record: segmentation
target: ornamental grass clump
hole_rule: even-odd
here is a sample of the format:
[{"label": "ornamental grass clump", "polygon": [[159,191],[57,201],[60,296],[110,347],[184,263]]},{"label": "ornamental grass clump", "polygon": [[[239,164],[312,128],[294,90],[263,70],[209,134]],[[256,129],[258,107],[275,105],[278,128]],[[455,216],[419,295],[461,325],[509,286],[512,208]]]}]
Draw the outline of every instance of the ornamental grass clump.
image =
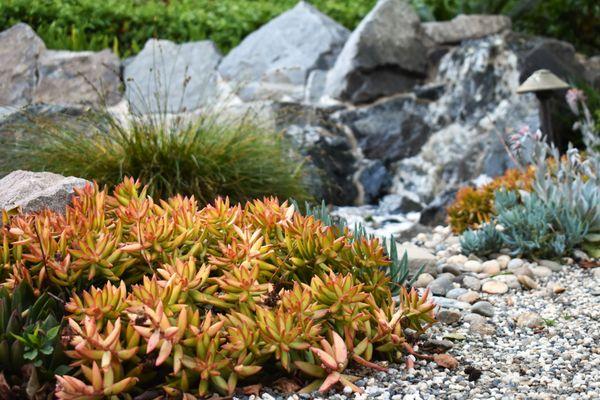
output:
[{"label": "ornamental grass clump", "polygon": [[214,110],[190,121],[174,118],[162,113],[157,116],[146,116],[135,112],[123,121],[107,113],[90,113],[68,120],[24,115],[24,121],[14,127],[22,135],[13,143],[5,143],[0,146],[0,176],[16,169],[53,172],[68,176],[77,176],[111,186],[118,184],[126,176],[136,176],[148,189],[148,193],[155,198],[167,198],[178,194],[192,195],[203,205],[220,196],[227,196],[235,202],[266,196],[303,199],[307,198],[303,170],[303,161],[292,149],[282,134],[263,127],[252,116],[234,117],[221,116]]},{"label": "ornamental grass clump", "polygon": [[[396,302],[393,298],[389,267],[391,261],[378,239],[354,236],[348,229],[341,229],[297,212],[293,206],[271,198],[234,205],[222,198],[201,209],[194,197],[176,196],[156,202],[138,182],[128,178],[111,193],[91,185],[79,190],[64,215],[46,211],[30,215],[3,215],[0,280],[8,294],[26,285],[34,298],[55,298],[65,305],[59,338],[72,371],[55,370],[57,399],[131,399],[143,393],[189,399],[217,394],[230,396],[245,385],[287,375],[307,384],[306,392],[345,387],[360,392],[347,368],[353,364],[383,370],[376,360],[404,360],[412,365],[410,354],[430,359],[413,351],[414,340],[434,322],[434,305],[428,295],[402,288]],[[0,366],[5,377],[13,372],[4,361]],[[406,329],[417,333],[407,337]]]}]

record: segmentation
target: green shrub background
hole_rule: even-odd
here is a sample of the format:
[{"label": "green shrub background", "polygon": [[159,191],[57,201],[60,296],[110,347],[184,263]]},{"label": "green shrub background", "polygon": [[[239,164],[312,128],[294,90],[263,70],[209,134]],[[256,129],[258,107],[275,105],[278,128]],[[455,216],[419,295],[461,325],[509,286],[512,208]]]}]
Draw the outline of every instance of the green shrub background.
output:
[{"label": "green shrub background", "polygon": [[[298,0],[0,0],[0,29],[4,30],[18,22],[25,22],[32,26],[44,40],[49,48],[79,50],[97,50],[109,47],[123,57],[138,53],[148,38],[157,37],[181,42],[193,40],[213,39],[222,51],[226,52],[236,45],[246,36],[274,17],[295,5]],[[541,35],[554,37],[572,42],[581,51],[596,53],[600,47],[600,36],[594,31],[600,24],[600,3],[596,0],[410,0],[424,20],[447,20],[459,13],[501,13],[509,15],[513,18],[515,29]],[[352,30],[374,5],[377,0],[312,0],[312,4],[331,17]]]},{"label": "green shrub background", "polygon": [[[25,22],[32,26],[50,47],[76,50],[112,48],[124,57],[140,51],[147,39],[154,37],[181,42],[211,38],[224,53],[236,45],[246,36],[268,21],[296,4],[297,0],[112,0],[0,0],[0,29],[5,29],[17,22]],[[349,27],[353,27],[373,6],[376,0],[317,0],[312,3],[334,19]]]}]

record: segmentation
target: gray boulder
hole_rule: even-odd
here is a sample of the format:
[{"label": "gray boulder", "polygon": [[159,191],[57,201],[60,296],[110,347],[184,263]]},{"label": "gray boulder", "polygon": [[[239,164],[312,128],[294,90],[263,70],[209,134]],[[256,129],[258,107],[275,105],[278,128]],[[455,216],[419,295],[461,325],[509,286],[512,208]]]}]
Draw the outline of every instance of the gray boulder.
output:
[{"label": "gray boulder", "polygon": [[135,111],[142,113],[156,113],[164,111],[175,113],[195,110],[212,104],[217,96],[217,74],[216,69],[221,59],[221,55],[212,41],[202,41],[186,43],[179,45],[167,40],[160,40],[152,39],[147,41],[142,51],[132,60],[127,63],[124,70],[124,79],[126,87],[126,96]]},{"label": "gray boulder", "polygon": [[309,73],[306,84],[305,93],[305,97],[304,99],[305,103],[318,103],[324,95],[327,77],[327,71],[323,70],[314,70]]},{"label": "gray boulder", "polygon": [[[425,143],[418,150],[416,155],[401,160],[390,167],[394,176],[391,193],[410,191],[417,194],[423,203],[428,204],[438,197],[483,174],[497,175],[511,165],[501,143],[501,138],[506,140],[507,136],[526,125],[534,131],[539,127],[538,102],[532,94],[516,96],[515,91],[519,84],[519,58],[513,47],[512,41],[505,36],[496,35],[480,39],[468,40],[450,51],[442,59],[434,82],[445,85],[446,89],[439,99],[431,103],[425,119],[431,130]],[[430,221],[420,223],[438,221],[442,215],[443,202],[432,210]]]},{"label": "gray boulder", "polygon": [[424,30],[433,41],[439,44],[451,44],[460,42],[469,39],[474,39],[510,30],[511,26],[511,21],[509,17],[498,15],[464,15],[462,14],[457,16],[450,21],[438,22],[427,22],[422,25]]},{"label": "gray boulder", "polygon": [[402,95],[389,99],[383,100],[374,104],[341,111],[335,116],[339,121],[349,127],[357,138],[358,143],[366,158],[382,160],[386,164],[416,155],[429,137],[432,128],[423,120],[428,111],[428,102],[417,99],[411,95]]},{"label": "gray boulder", "polygon": [[36,65],[38,56],[45,50],[45,44],[27,24],[19,23],[7,30],[0,33],[0,107],[18,107],[23,106],[31,102],[36,81]]},{"label": "gray boulder", "polygon": [[447,215],[446,208],[454,201],[457,192],[457,188],[451,188],[440,194],[421,211],[419,222],[420,224],[431,227],[432,226],[444,225],[447,223],[446,219]]},{"label": "gray boulder", "polygon": [[414,275],[424,267],[423,272],[435,273],[436,262],[436,258],[434,254],[425,248],[419,247],[409,243],[406,243],[398,246],[397,250],[400,257],[406,252],[408,260],[408,267],[411,275]]},{"label": "gray boulder", "polygon": [[362,164],[358,175],[358,182],[360,183],[362,198],[359,200],[360,204],[374,204],[379,198],[385,194],[391,183],[392,178],[385,166],[384,163],[379,160],[373,160],[365,159],[360,163]]},{"label": "gray boulder", "polygon": [[276,130],[282,131],[292,144],[295,149],[305,158],[305,165],[307,173],[306,182],[315,199],[338,205],[353,205],[359,201],[359,194],[362,190],[359,183],[354,178],[358,168],[360,158],[349,135],[332,123],[330,117],[332,109],[292,103],[273,103],[271,107]]},{"label": "gray boulder", "polygon": [[49,209],[56,212],[64,213],[66,206],[70,203],[75,187],[83,187],[90,182],[83,179],[72,177],[65,177],[57,174],[45,172],[32,172],[19,170],[11,173],[0,180],[0,209],[10,210],[19,207],[22,212],[29,213]]},{"label": "gray boulder", "polygon": [[[219,71],[225,79],[232,82],[233,88],[243,100],[247,101],[260,99],[301,101],[305,96],[305,86],[311,72],[317,70],[326,70],[332,67],[350,32],[306,2],[301,1],[295,7],[279,16],[245,38],[243,42],[226,56],[219,67]],[[313,93],[309,97],[316,97]]]},{"label": "gray boulder", "polygon": [[550,38],[538,37],[532,38],[515,34],[511,41],[514,43],[514,50],[519,59],[519,79],[521,83],[530,76],[535,71],[541,69],[547,69],[551,71],[562,79],[568,82],[576,82],[585,80],[586,71],[585,67],[578,58],[574,46],[567,42]]},{"label": "gray boulder", "polygon": [[600,90],[600,54],[595,56],[591,57],[585,61],[585,73],[587,81],[597,90]]},{"label": "gray boulder", "polygon": [[[50,105],[38,103],[40,104],[31,104],[17,109],[10,107],[4,109],[0,109],[0,146],[4,146],[6,142],[13,144],[15,140],[29,134],[34,135],[38,135],[48,127],[58,127],[63,128],[76,129],[83,132],[87,130],[87,126],[82,125],[82,122],[86,122],[86,114],[90,111],[87,107],[73,106]],[[89,123],[96,123],[97,119],[89,119]]]},{"label": "gray boulder", "polygon": [[333,98],[355,103],[366,102],[384,96],[409,90],[426,74],[427,58],[426,38],[423,33],[418,16],[406,0],[381,0],[363,20],[348,39],[332,70],[328,74],[326,94]]},{"label": "gray boulder", "polygon": [[423,207],[419,200],[418,196],[410,192],[406,192],[402,193],[396,193],[387,195],[382,198],[379,203],[379,208],[383,213],[393,214],[403,212],[420,211]]},{"label": "gray boulder", "polygon": [[306,160],[305,166],[307,173],[306,182],[312,195],[319,200],[323,199],[328,203],[339,205],[353,205],[358,203],[359,189],[353,177],[357,169],[357,159],[350,141],[344,134],[336,130],[329,130],[319,126],[309,125],[292,125],[285,129],[286,137],[292,137],[298,151]]},{"label": "gray boulder", "polygon": [[120,59],[108,49],[98,52],[45,51],[41,54],[38,61],[38,80],[33,95],[33,102],[62,105],[66,106],[79,104],[94,105],[113,105],[121,101],[120,86]]}]

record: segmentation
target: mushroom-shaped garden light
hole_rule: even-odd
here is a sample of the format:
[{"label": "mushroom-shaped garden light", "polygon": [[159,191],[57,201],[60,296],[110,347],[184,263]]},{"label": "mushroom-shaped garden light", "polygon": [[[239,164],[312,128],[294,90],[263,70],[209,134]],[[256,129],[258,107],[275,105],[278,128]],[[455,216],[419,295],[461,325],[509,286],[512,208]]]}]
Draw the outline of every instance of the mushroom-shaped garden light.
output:
[{"label": "mushroom-shaped garden light", "polygon": [[568,89],[570,86],[550,71],[546,69],[541,69],[536,71],[530,76],[518,87],[516,92],[520,94],[532,92],[536,95],[540,103],[540,112],[541,130],[546,135],[547,139],[559,147],[558,139],[554,134],[552,126],[550,110],[550,98],[554,91]]}]

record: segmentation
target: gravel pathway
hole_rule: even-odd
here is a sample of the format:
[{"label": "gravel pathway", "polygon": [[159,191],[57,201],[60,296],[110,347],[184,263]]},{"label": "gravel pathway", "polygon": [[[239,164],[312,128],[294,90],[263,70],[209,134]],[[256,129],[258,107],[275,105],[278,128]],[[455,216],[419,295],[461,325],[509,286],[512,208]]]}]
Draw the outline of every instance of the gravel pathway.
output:
[{"label": "gravel pathway", "polygon": [[[364,377],[356,383],[366,390],[364,394],[332,393],[323,396],[287,395],[272,392],[261,395],[263,400],[282,399],[378,399],[382,400],[477,399],[600,399],[600,269],[584,270],[576,266],[565,266],[562,271],[539,280],[540,289],[533,291],[512,290],[502,295],[481,295],[494,306],[494,317],[488,318],[467,312],[461,314],[461,320],[452,324],[439,324],[429,332],[432,339],[453,347],[449,351],[460,363],[455,370],[442,369],[432,363],[417,360],[415,370],[407,371],[404,365],[390,365],[387,373],[362,370],[352,372]],[[565,289],[562,293],[554,293],[557,287]],[[453,336],[453,342],[448,341],[448,335]],[[259,397],[245,397],[251,400]]]},{"label": "gravel pathway", "polygon": [[[495,315],[486,321],[486,326],[492,329],[473,329],[473,324],[462,321],[453,326],[440,325],[435,328],[434,336],[440,338],[451,332],[463,335],[465,340],[455,342],[451,352],[461,364],[455,371],[441,371],[430,365],[418,368],[408,382],[401,382],[401,375],[387,378],[389,390],[401,395],[391,399],[491,399],[600,399],[600,296],[600,271],[586,271],[573,266],[540,281],[542,289],[535,291],[512,291],[502,295],[481,295],[495,306]],[[478,380],[469,381],[469,371],[472,375],[478,371],[482,372]],[[553,288],[557,284],[565,289],[563,293],[555,294]],[[376,398],[389,398],[385,395]]]}]

